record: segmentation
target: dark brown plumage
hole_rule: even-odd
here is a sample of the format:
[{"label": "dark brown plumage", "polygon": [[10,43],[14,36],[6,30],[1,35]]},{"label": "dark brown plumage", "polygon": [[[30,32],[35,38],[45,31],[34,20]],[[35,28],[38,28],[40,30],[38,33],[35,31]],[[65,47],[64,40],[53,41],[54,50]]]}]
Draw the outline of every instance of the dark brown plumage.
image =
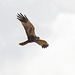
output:
[{"label": "dark brown plumage", "polygon": [[22,45],[22,46],[32,42],[35,42],[41,46],[43,47],[41,48],[45,48],[48,47],[48,43],[44,40],[42,40],[38,37],[35,35],[35,29],[33,25],[31,23],[26,16],[27,15],[23,15],[20,13],[21,14],[17,14],[17,18],[22,24],[26,32],[28,40],[24,42],[18,44],[21,45]]}]

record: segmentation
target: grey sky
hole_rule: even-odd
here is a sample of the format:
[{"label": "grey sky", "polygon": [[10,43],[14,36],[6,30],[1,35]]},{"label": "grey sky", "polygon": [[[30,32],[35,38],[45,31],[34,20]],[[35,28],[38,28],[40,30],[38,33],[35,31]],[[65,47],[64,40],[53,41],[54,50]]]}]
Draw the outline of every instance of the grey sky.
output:
[{"label": "grey sky", "polygon": [[[73,0],[0,0],[0,75],[75,75],[75,1]],[[38,45],[35,43],[29,44],[23,47],[19,46],[18,43],[22,42],[27,39],[26,36],[25,32],[21,24],[16,18],[17,13],[21,13],[20,12],[26,15],[32,23],[34,25],[36,34],[42,39],[44,39],[49,43],[49,47],[45,49],[43,49]]]}]

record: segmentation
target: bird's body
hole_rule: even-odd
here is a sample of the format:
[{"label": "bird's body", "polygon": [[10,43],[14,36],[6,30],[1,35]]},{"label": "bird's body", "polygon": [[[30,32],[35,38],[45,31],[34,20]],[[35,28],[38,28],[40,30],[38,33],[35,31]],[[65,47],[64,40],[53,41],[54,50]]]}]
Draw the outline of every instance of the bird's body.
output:
[{"label": "bird's body", "polygon": [[24,42],[18,44],[22,45],[26,45],[28,43],[35,42],[44,48],[48,46],[48,43],[44,40],[38,39],[40,38],[36,36],[35,33],[35,28],[34,27],[25,15],[23,16],[21,13],[17,15],[17,19],[21,22],[26,32],[28,40]]}]

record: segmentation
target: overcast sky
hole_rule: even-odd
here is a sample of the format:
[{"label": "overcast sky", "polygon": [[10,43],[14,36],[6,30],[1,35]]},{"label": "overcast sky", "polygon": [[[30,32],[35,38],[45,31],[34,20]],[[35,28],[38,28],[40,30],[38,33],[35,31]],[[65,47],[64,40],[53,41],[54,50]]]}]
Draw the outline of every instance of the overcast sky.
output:
[{"label": "overcast sky", "polygon": [[[75,75],[75,0],[0,0],[0,75]],[[34,26],[35,28],[36,35],[45,40],[49,43],[49,47],[45,49],[42,49],[38,44],[34,43],[28,44],[24,46],[23,47],[18,45],[19,43],[24,41],[28,39],[27,38],[24,29],[21,24],[16,18],[17,13],[21,13],[20,12],[26,15]]]}]

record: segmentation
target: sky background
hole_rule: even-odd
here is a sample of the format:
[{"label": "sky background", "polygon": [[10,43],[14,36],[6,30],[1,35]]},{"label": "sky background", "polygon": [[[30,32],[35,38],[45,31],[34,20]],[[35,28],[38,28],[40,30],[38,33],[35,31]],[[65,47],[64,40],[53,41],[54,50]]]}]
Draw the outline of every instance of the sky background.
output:
[{"label": "sky background", "polygon": [[[0,75],[75,75],[75,0],[0,0]],[[27,38],[23,27],[19,21],[16,18],[17,13],[21,13],[20,12],[23,14],[27,15],[27,16],[33,25],[34,25],[36,34],[38,36],[42,39],[46,40],[49,44],[49,47],[44,49],[40,48],[42,47],[40,46],[35,43],[28,44],[24,46],[20,46],[18,45],[19,43],[24,41],[28,39]]]}]

